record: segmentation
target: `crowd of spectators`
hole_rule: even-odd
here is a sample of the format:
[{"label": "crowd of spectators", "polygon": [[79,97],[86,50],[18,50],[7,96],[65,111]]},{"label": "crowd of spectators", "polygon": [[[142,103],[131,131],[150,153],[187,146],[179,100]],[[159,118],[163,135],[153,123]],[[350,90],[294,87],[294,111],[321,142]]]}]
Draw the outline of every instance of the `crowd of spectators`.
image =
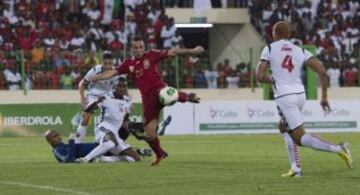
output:
[{"label": "crowd of spectators", "polygon": [[253,0],[249,9],[252,23],[256,28],[265,38],[267,42],[271,42],[271,28],[278,20],[285,20],[291,24],[293,38],[292,39],[293,42],[300,45],[307,44],[311,44],[316,45],[318,58],[322,61],[327,69],[327,73],[329,77],[329,83],[330,87],[347,86],[358,86],[360,82],[359,79],[359,68],[360,24],[360,2],[356,0],[273,0],[271,1]]},{"label": "crowd of spectators", "polygon": [[[0,2],[0,89],[7,88],[13,90],[19,89],[22,82],[19,50],[23,51],[25,74],[24,83],[26,88],[37,89],[74,89],[88,69],[101,62],[101,54],[105,52],[112,53],[115,58],[113,63],[118,64],[125,56],[130,54],[128,44],[134,34],[139,34],[144,37],[148,49],[159,48],[183,47],[183,38],[176,28],[174,19],[166,15],[164,7],[192,7],[196,0],[126,0],[122,1],[102,0],[6,0]],[[281,19],[292,23],[293,42],[300,44],[313,44],[317,46],[317,55],[326,65],[331,87],[342,86],[354,86],[359,84],[359,73],[360,7],[359,2],[355,0],[346,1],[342,0],[248,0],[211,0],[212,7],[248,7],[252,23],[255,27],[265,38],[267,42],[271,42],[271,26]],[[226,59],[218,64],[210,64],[207,57],[203,58],[186,57],[180,60],[181,65],[186,67],[179,69],[180,87],[195,88],[226,88],[249,87],[250,82],[249,64],[232,62]],[[176,68],[174,60],[168,60],[162,70],[162,74],[165,80],[171,85],[176,86]]]},{"label": "crowd of spectators", "polygon": [[182,38],[175,27],[174,19],[167,16],[157,0],[126,0],[122,1],[100,0],[8,0],[0,2],[0,88],[18,89],[21,80],[20,73],[20,50],[22,50],[25,61],[26,87],[36,89],[42,89],[46,88],[53,89],[74,89],[84,73],[94,65],[101,63],[101,53],[110,52],[115,58],[114,63],[118,64],[124,57],[124,53],[129,54],[127,44],[133,35],[143,35],[148,49],[178,47],[182,46]]},{"label": "crowd of spectators", "polygon": [[194,1],[198,1],[198,3],[201,3],[206,4],[210,3],[211,7],[216,8],[243,8],[248,7],[249,0],[163,0],[164,5],[167,7],[173,7],[186,8],[190,8],[194,7],[194,3],[197,3]]},{"label": "crowd of spectators", "polygon": [[[230,88],[249,87],[251,86],[250,75],[251,74],[249,70],[250,64],[241,63],[235,64],[231,63],[229,59],[224,59],[224,61],[220,62],[215,65],[211,65],[206,57],[201,59],[192,57],[184,57],[186,58],[181,60],[184,62],[183,67],[179,69],[179,83],[181,88]],[[176,66],[170,60],[165,63],[165,65],[163,68],[163,76],[165,81],[171,86],[176,86]]]}]

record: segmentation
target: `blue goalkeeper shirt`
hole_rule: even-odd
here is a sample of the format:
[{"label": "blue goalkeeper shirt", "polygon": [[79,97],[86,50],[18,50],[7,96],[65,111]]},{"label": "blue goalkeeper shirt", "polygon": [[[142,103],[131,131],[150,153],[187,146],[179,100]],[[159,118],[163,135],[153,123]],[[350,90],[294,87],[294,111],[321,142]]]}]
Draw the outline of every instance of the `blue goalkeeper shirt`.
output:
[{"label": "blue goalkeeper shirt", "polygon": [[72,139],[70,139],[67,144],[62,143],[57,146],[53,149],[53,153],[58,162],[63,163],[70,163],[74,162],[78,158],[83,157],[90,153],[98,144],[96,143],[85,143],[75,144],[75,141]]}]

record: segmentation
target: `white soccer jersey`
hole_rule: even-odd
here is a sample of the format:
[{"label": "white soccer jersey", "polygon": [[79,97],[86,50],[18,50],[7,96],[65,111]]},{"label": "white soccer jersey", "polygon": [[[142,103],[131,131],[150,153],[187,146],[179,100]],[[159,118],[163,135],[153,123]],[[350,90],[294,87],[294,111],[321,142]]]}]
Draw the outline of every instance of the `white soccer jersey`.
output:
[{"label": "white soccer jersey", "polygon": [[100,65],[96,65],[88,71],[84,78],[85,80],[90,82],[90,83],[87,88],[87,95],[100,96],[105,94],[109,92],[114,89],[114,85],[115,86],[117,82],[118,76],[113,77],[109,79],[96,81],[97,82],[92,82],[90,81],[91,77],[92,77],[99,74],[103,72],[102,67],[104,66]]},{"label": "white soccer jersey", "polygon": [[125,117],[128,114],[130,114],[131,110],[132,103],[129,97],[125,95],[123,99],[119,99],[114,96],[113,92],[111,92],[104,95],[105,99],[100,103],[99,102],[98,106],[101,110],[100,120],[98,126],[102,126],[103,125],[113,131],[113,130],[117,132],[122,125]]},{"label": "white soccer jersey", "polygon": [[304,93],[305,91],[302,81],[301,76],[302,69],[305,62],[310,59],[313,55],[308,51],[300,47],[295,45],[287,40],[279,40],[269,45],[264,48],[261,54],[261,60],[267,61],[269,64],[273,80],[274,80],[273,85],[274,94],[275,98],[290,94],[295,94]]}]

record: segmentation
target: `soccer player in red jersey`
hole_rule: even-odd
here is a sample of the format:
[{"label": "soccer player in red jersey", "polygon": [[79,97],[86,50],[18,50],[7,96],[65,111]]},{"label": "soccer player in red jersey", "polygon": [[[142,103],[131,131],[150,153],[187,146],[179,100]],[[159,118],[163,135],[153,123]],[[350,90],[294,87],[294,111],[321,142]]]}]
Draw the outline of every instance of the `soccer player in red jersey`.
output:
[{"label": "soccer player in red jersey", "polygon": [[[122,64],[115,69],[106,71],[101,74],[97,75],[92,78],[93,81],[101,80],[110,78],[116,75],[124,74],[128,74],[129,78],[133,80],[136,86],[141,92],[143,108],[143,123],[147,140],[147,142],[156,155],[156,159],[151,164],[151,166],[158,165],[160,161],[169,155],[161,148],[159,139],[157,136],[156,130],[159,123],[159,116],[160,112],[163,107],[159,100],[159,91],[168,85],[162,80],[161,73],[158,68],[160,61],[168,57],[184,54],[200,54],[204,52],[204,48],[200,46],[191,49],[183,48],[175,48],[168,50],[155,50],[145,51],[144,41],[141,37],[137,36],[133,38],[131,47],[133,55],[133,58],[125,60]],[[200,98],[193,93],[188,94],[179,91],[179,102],[188,102],[199,103]]]}]

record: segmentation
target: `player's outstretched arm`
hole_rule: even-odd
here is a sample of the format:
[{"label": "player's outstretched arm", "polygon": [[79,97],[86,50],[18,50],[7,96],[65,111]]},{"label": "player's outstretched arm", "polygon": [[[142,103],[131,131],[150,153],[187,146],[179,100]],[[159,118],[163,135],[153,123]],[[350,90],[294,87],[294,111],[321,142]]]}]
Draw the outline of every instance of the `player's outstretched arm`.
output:
[{"label": "player's outstretched arm", "polygon": [[97,101],[96,101],[84,108],[84,111],[90,113],[94,112],[97,108],[98,110],[98,104],[102,102],[105,98],[106,97],[103,96],[99,97]]},{"label": "player's outstretched arm", "polygon": [[86,105],[85,94],[85,90],[89,82],[84,79],[82,79],[78,85],[79,94],[80,94],[81,105],[84,110]]},{"label": "player's outstretched arm", "polygon": [[94,81],[103,80],[110,79],[110,78],[115,76],[118,75],[118,71],[115,69],[110,69],[112,70],[107,70],[100,74],[96,75],[91,78],[91,81],[96,82]]},{"label": "player's outstretched arm", "polygon": [[269,77],[268,72],[268,62],[266,61],[261,60],[258,64],[256,74],[256,80],[261,83],[270,83],[270,84],[274,81]]},{"label": "player's outstretched arm", "polygon": [[205,51],[203,47],[202,46],[198,46],[194,48],[176,48],[170,49],[168,54],[169,56],[173,56],[187,54],[201,54]]},{"label": "player's outstretched arm", "polygon": [[322,93],[321,100],[321,106],[322,106],[324,111],[329,111],[331,110],[328,102],[327,95],[327,91],[328,79],[326,71],[323,65],[318,59],[313,57],[314,58],[310,58],[306,63],[306,65],[318,74],[320,80],[321,92]]}]

